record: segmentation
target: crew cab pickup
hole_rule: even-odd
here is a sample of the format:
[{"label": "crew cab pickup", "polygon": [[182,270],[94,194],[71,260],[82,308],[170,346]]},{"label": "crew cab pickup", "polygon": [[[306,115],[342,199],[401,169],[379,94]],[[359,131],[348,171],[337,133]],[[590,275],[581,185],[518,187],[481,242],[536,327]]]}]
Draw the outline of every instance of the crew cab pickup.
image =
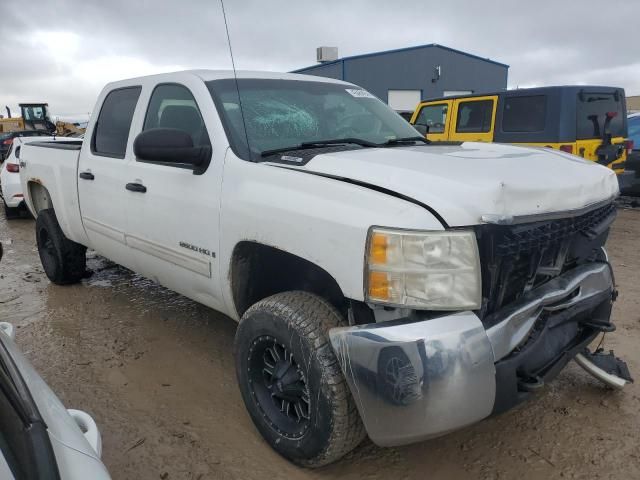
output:
[{"label": "crew cab pickup", "polygon": [[368,436],[380,446],[400,445],[444,434],[515,406],[553,378],[573,357],[580,356],[599,333],[613,330],[609,314],[616,294],[604,245],[616,212],[617,181],[614,171],[560,151],[482,143],[433,145],[379,99],[354,84],[303,75],[249,72],[189,71],[133,79],[109,84],[100,95],[83,141],[34,142],[23,146],[20,171],[26,203],[36,219],[36,241],[45,272],[56,285],[77,282],[85,276],[87,248],[239,321],[234,350],[238,382],[245,405],[259,432],[276,451],[300,465],[315,467],[337,460]]}]

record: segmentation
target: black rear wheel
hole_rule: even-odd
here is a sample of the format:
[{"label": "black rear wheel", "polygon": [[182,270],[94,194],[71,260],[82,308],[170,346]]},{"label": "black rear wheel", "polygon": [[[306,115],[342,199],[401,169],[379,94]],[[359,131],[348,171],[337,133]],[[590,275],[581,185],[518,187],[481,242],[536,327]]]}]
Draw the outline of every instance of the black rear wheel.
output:
[{"label": "black rear wheel", "polygon": [[240,388],[246,407],[259,431],[269,444],[281,455],[302,466],[317,467],[336,461],[357,446],[365,436],[364,428],[340,367],[328,339],[328,330],[341,324],[341,316],[331,304],[318,296],[305,292],[285,292],[265,299],[252,306],[243,316],[237,331],[235,343],[236,371]]},{"label": "black rear wheel", "polygon": [[46,209],[39,212],[36,221],[36,239],[40,258],[46,275],[54,283],[62,285],[79,282],[86,274],[86,247],[72,241],[65,237],[58,223],[53,209]]}]

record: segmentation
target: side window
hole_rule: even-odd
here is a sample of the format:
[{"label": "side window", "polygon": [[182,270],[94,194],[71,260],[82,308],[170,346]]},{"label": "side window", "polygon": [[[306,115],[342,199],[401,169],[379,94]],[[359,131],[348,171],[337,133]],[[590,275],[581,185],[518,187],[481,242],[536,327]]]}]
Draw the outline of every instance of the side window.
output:
[{"label": "side window", "polygon": [[416,120],[415,124],[429,126],[429,133],[444,133],[448,111],[448,104],[436,104],[434,105],[428,105],[423,107],[420,111]]},{"label": "side window", "polygon": [[202,146],[210,146],[210,140],[201,114],[194,98],[190,91],[184,86],[176,84],[162,84],[155,88],[150,99],[143,128],[143,131],[155,128],[171,128],[183,130],[191,135],[195,147]]},{"label": "side window", "polygon": [[459,103],[456,124],[456,132],[463,133],[485,133],[491,131],[491,126],[493,107],[493,100],[480,100],[478,101],[468,101]]},{"label": "side window", "polygon": [[506,97],[504,101],[502,124],[502,131],[507,132],[539,132],[545,130],[546,107],[547,99],[547,95],[537,95],[533,96],[520,96]]},{"label": "side window", "polygon": [[94,154],[104,156],[120,158],[124,158],[132,119],[139,96],[141,91],[141,87],[127,87],[110,92],[105,99],[100,112],[94,132],[92,144],[92,150]]}]

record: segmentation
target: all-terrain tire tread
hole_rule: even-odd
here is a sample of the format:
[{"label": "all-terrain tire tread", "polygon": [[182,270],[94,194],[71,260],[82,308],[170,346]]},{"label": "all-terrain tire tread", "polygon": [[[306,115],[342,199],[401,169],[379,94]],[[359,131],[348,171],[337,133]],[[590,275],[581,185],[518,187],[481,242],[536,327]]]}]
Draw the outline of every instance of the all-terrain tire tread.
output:
[{"label": "all-terrain tire tread", "polygon": [[288,326],[310,342],[310,350],[315,355],[322,368],[323,382],[328,385],[332,399],[331,404],[333,406],[331,432],[325,449],[314,458],[297,461],[301,465],[314,468],[329,464],[341,458],[359,445],[366,436],[366,432],[355,403],[336,357],[330,344],[328,332],[332,328],[340,326],[344,323],[343,318],[331,303],[318,295],[303,291],[292,291],[275,294],[258,302],[247,311],[243,318],[249,317],[255,311],[268,311],[285,320]]}]

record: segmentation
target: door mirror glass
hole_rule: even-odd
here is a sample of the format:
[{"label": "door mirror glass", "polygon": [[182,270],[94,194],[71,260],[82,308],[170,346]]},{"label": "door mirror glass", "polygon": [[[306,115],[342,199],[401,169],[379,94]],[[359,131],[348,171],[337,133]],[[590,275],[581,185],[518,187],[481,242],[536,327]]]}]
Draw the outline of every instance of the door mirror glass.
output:
[{"label": "door mirror glass", "polygon": [[141,132],[136,138],[133,145],[134,153],[139,160],[172,164],[181,164],[194,167],[194,173],[198,173],[198,168],[206,164],[211,155],[211,147],[207,145],[194,146],[192,136],[188,132],[174,128],[154,128]]}]

